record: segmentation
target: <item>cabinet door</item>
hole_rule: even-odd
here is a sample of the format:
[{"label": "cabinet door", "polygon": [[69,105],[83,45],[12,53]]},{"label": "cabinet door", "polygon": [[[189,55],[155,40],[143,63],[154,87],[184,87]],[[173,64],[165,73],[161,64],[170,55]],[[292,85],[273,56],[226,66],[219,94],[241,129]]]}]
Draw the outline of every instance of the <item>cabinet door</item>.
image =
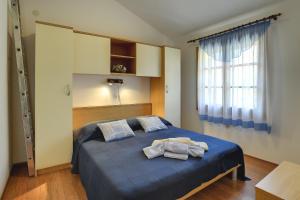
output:
[{"label": "cabinet door", "polygon": [[76,33],[74,34],[75,40],[75,62],[74,73],[87,74],[110,74],[110,39],[97,36],[95,36],[84,34]]},{"label": "cabinet door", "polygon": [[66,163],[70,163],[72,150],[72,97],[70,91],[72,87],[72,74],[74,62],[74,43],[73,30],[71,29],[63,28],[40,24],[36,24],[35,59],[35,155],[36,169],[41,169]]},{"label": "cabinet door", "polygon": [[137,42],[136,47],[136,74],[137,76],[154,77],[160,77],[161,75],[161,48],[159,47],[148,45],[142,44],[138,44]]},{"label": "cabinet door", "polygon": [[175,126],[180,127],[181,125],[181,54],[179,49],[178,49],[166,47],[164,48],[165,64],[165,118],[175,125]]}]

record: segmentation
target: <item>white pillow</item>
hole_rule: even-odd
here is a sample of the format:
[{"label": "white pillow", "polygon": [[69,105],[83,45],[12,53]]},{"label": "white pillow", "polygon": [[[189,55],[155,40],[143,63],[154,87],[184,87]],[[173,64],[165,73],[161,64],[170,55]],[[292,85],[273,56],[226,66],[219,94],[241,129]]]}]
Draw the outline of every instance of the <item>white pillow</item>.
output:
[{"label": "white pillow", "polygon": [[159,118],[154,116],[155,117],[138,117],[137,120],[139,121],[145,132],[150,132],[163,129],[168,129],[168,128]]},{"label": "white pillow", "polygon": [[119,121],[115,121],[103,123],[98,123],[97,125],[100,129],[102,132],[106,142],[124,138],[132,136],[135,136],[134,132],[132,130],[129,126],[126,120],[117,120]]}]

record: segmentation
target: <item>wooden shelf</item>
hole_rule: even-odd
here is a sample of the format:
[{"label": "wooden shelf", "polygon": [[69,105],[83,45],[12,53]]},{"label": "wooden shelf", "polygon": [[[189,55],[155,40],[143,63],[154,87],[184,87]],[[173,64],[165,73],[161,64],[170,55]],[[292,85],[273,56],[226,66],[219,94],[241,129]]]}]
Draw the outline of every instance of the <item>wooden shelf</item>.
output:
[{"label": "wooden shelf", "polygon": [[111,75],[118,75],[116,76],[123,75],[121,76],[125,75],[132,76],[136,76],[136,74],[134,73],[121,73],[111,72]]},{"label": "wooden shelf", "polygon": [[[136,73],[136,44],[132,42],[125,41],[116,39],[111,39],[111,70],[110,70],[112,74],[123,75],[123,74],[128,75],[135,75]],[[114,65],[122,65],[126,67],[127,71],[126,73],[114,73],[112,69]]]},{"label": "wooden shelf", "polygon": [[135,59],[135,57],[131,56],[120,55],[112,54],[111,53],[111,57],[118,58],[131,59]]}]

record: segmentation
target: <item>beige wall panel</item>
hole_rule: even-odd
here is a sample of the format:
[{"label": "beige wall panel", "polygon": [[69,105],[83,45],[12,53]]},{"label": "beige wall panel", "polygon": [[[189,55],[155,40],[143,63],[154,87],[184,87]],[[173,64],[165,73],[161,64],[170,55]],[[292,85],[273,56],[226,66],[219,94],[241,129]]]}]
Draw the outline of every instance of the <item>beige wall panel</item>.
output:
[{"label": "beige wall panel", "polygon": [[107,79],[111,78],[116,79],[123,79],[124,83],[119,89],[120,94],[120,98],[121,104],[129,104],[150,103],[150,78],[146,77],[127,76],[125,75],[121,76],[109,75],[90,75],[74,74],[73,77],[73,87],[72,91],[73,99],[73,107],[84,107],[97,106],[114,105],[119,103],[117,96],[117,87],[109,86],[107,83]]}]

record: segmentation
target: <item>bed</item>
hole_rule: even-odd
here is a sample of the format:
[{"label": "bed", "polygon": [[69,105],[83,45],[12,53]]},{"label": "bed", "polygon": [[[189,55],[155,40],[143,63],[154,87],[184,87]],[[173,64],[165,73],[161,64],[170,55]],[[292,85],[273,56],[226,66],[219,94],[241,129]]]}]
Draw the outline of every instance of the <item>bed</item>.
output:
[{"label": "bed", "polygon": [[[242,149],[236,144],[209,136],[178,128],[175,127],[165,120],[162,121],[168,126],[168,129],[145,133],[135,118],[126,120],[130,126],[134,130],[135,136],[111,142],[104,142],[100,130],[95,123],[90,124],[80,129],[78,137],[74,142],[74,148],[72,162],[73,166],[72,173],[79,173],[82,182],[87,194],[89,200],[95,200],[107,199],[120,200],[130,200],[141,199],[145,200],[160,199],[167,200],[183,198],[187,197],[199,190],[200,187],[211,182],[217,178],[237,169],[237,177],[241,180],[245,180],[245,175],[243,153]],[[158,139],[170,138],[171,137],[189,137],[193,140],[206,142],[209,147],[209,151],[205,153],[204,158],[190,158],[186,161],[165,158],[161,157],[149,160],[145,156],[142,150],[145,147],[150,146],[153,140]]]}]

